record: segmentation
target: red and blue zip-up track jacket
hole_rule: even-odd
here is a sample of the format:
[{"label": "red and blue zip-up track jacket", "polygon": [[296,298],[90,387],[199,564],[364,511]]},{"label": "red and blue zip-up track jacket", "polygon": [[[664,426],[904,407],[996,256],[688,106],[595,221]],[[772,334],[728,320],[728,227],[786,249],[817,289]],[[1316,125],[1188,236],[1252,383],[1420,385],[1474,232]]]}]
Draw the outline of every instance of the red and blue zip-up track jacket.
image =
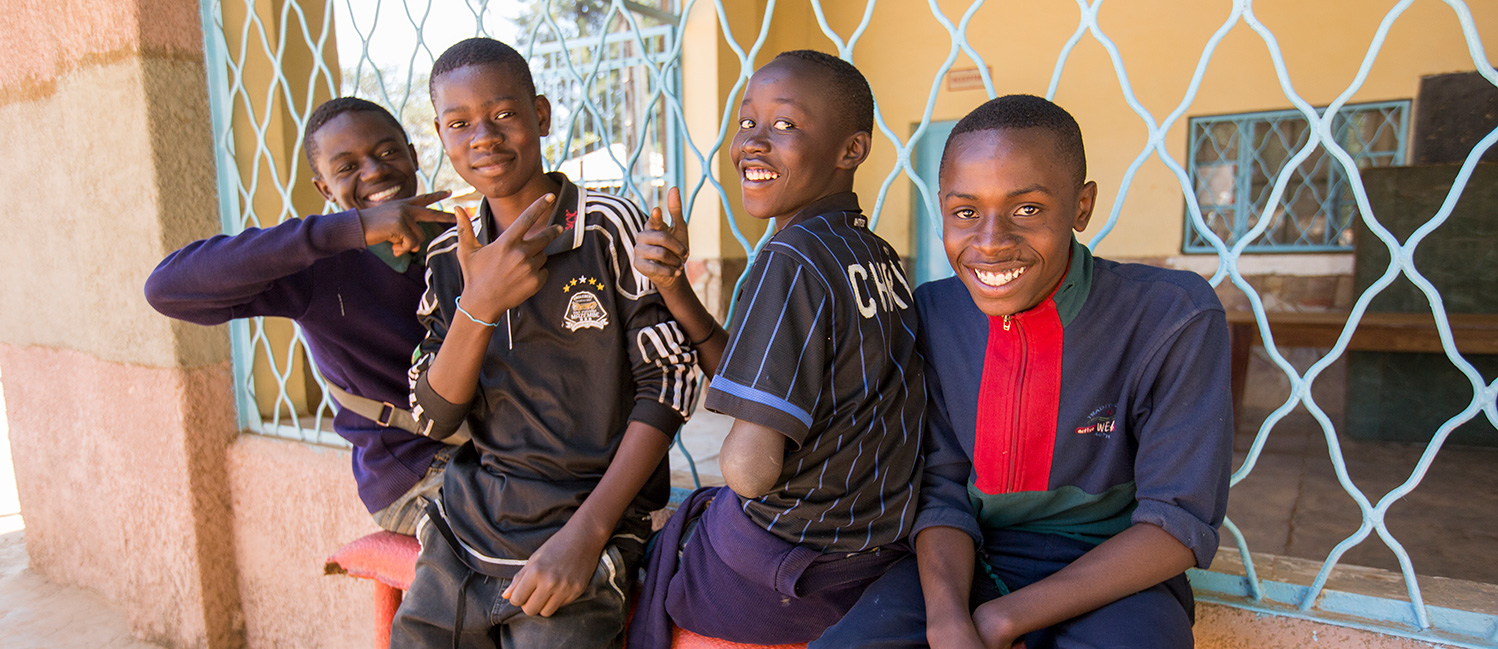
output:
[{"label": "red and blue zip-up track jacket", "polygon": [[958,277],[929,283],[916,290],[929,391],[927,463],[915,533],[933,525],[960,528],[984,545],[985,532],[1011,529],[1058,534],[1098,544],[1136,523],[1157,524],[1193,551],[1198,567],[1207,567],[1216,551],[1227,502],[1232,446],[1228,334],[1223,308],[1209,284],[1194,273],[1096,259],[1074,240],[1071,265],[1054,295],[1032,309],[1004,318],[981,313]]}]

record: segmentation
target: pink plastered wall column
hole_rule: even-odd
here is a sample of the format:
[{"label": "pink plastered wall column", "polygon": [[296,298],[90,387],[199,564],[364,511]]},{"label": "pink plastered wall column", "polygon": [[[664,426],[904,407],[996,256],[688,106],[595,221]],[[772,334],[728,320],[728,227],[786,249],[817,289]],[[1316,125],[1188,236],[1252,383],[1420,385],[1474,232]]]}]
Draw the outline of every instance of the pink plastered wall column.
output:
[{"label": "pink plastered wall column", "polygon": [[194,0],[0,0],[0,110],[0,195],[6,196],[6,264],[0,264],[0,373],[4,381],[12,449],[32,569],[50,580],[98,591],[125,612],[135,636],[173,647],[237,647],[245,644],[233,544],[227,452],[236,434],[227,338],[223,330],[174,323],[154,313],[141,297],[144,278],[167,251],[219,229],[199,4]]}]

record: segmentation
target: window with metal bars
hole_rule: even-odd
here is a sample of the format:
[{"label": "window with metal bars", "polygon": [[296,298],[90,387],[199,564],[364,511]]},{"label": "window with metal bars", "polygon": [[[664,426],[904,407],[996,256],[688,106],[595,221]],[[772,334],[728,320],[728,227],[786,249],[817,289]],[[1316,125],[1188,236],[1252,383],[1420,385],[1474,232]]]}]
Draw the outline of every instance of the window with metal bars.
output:
[{"label": "window with metal bars", "polygon": [[[1290,172],[1282,194],[1271,211],[1268,204],[1280,176],[1312,139],[1314,127],[1299,110],[1278,111],[1191,118],[1189,126],[1188,169],[1197,202],[1208,229],[1230,247],[1251,234],[1264,218],[1269,222],[1243,249],[1247,252],[1316,252],[1351,251],[1353,244],[1353,224],[1359,212],[1346,167],[1322,145],[1315,146]],[[1358,169],[1400,165],[1405,160],[1409,100],[1343,106],[1331,123],[1332,139],[1346,152]],[[1207,237],[1190,219],[1189,210],[1185,222],[1184,253],[1209,253],[1214,251]]]}]

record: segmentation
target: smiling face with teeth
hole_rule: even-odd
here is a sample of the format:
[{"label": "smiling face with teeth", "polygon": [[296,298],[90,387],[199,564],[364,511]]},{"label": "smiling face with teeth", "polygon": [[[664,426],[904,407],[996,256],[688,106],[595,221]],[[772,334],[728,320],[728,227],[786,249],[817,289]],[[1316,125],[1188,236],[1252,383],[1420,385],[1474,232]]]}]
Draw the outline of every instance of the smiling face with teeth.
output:
[{"label": "smiling face with teeth", "polygon": [[744,208],[751,216],[761,219],[777,218],[777,228],[784,228],[796,213],[812,202],[831,195],[852,190],[855,170],[868,154],[870,133],[856,130],[841,116],[840,108],[826,88],[831,74],[815,65],[795,58],[779,57],[761,68],[752,76],[739,110],[739,128],[729,149],[741,181]]},{"label": "smiling face with teeth", "polygon": [[408,142],[405,133],[385,116],[372,111],[350,110],[332,118],[313,134],[316,145],[314,150],[313,183],[321,195],[346,210],[365,208],[384,202],[414,196],[416,192],[418,163],[414,147]]},{"label": "smiling face with teeth", "polygon": [[1077,172],[1067,156],[1061,152],[1056,135],[1042,128],[1003,129],[971,131],[958,136],[949,143],[941,168],[939,197],[943,214],[943,241],[950,263],[982,312],[991,316],[1011,315],[1035,307],[1053,291],[1068,271],[1072,233],[1086,228],[1095,204],[1097,188],[1093,181],[1078,185]]}]

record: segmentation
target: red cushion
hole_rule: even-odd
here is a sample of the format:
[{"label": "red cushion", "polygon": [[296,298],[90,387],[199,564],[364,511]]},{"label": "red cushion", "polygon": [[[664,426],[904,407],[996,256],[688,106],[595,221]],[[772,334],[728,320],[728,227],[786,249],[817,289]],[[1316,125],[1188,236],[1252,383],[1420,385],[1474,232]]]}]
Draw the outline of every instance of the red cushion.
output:
[{"label": "red cushion", "polygon": [[420,549],[418,541],[414,537],[381,530],[348,543],[326,560],[324,574],[346,574],[356,577],[372,579],[401,590],[408,590],[413,579],[415,563]]},{"label": "red cushion", "polygon": [[805,649],[806,644],[765,645],[753,645],[737,643],[703,636],[682,629],[678,627],[673,627],[672,644],[672,649]]},{"label": "red cushion", "polygon": [[[355,577],[372,579],[401,590],[408,590],[414,575],[414,567],[420,547],[415,538],[386,531],[380,531],[348,543],[326,560],[324,574],[347,574]],[[679,628],[673,628],[673,649],[804,649],[806,644],[782,645],[749,645],[701,636]]]}]

